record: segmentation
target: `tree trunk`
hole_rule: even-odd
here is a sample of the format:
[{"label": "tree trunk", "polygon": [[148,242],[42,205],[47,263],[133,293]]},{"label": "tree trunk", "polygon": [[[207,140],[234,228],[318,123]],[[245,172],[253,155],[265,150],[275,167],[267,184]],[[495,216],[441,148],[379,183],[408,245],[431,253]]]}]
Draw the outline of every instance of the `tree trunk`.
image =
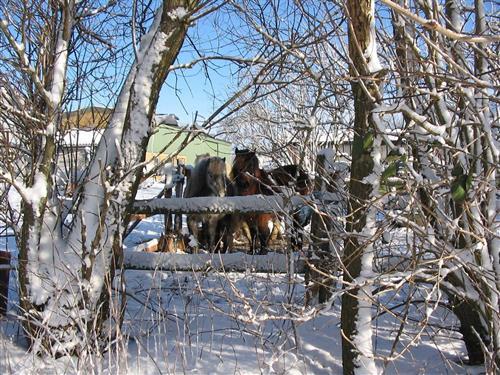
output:
[{"label": "tree trunk", "polygon": [[[41,199],[35,208],[24,203],[22,239],[20,245],[20,288],[25,330],[36,352],[47,352],[55,356],[75,353],[80,355],[103,349],[109,338],[113,338],[120,328],[124,303],[113,295],[114,271],[120,266],[122,249],[122,236],[129,220],[129,209],[134,200],[142,171],[137,165],[144,160],[145,150],[152,127],[152,120],[161,87],[166,78],[170,66],[174,62],[181,47],[189,24],[189,12],[193,10],[197,2],[189,0],[165,0],[157,14],[149,32],[142,39],[136,60],[121,91],[108,126],[102,137],[80,193],[79,203],[68,233],[59,231],[61,220],[56,197],[51,196],[49,189],[45,199]],[[54,151],[48,143],[45,148],[47,155]],[[46,176],[51,176],[54,166],[47,168]],[[37,183],[37,176],[32,183]]]},{"label": "tree trunk", "polygon": [[374,228],[375,210],[369,204],[370,196],[378,187],[362,181],[373,172],[375,163],[372,153],[375,147],[380,147],[380,143],[374,142],[375,130],[370,116],[374,104],[373,99],[378,94],[373,79],[379,66],[376,50],[374,26],[374,0],[351,0],[346,3],[350,21],[349,30],[349,53],[352,63],[350,68],[351,76],[355,78],[351,84],[354,100],[355,113],[351,171],[347,228],[348,237],[345,242],[343,261],[344,271],[343,275],[344,285],[351,289],[342,296],[341,324],[342,334],[342,354],[344,374],[355,374],[358,370],[367,373],[377,373],[373,355],[371,320],[371,286],[351,286],[367,280],[371,275],[373,254],[371,242]]}]

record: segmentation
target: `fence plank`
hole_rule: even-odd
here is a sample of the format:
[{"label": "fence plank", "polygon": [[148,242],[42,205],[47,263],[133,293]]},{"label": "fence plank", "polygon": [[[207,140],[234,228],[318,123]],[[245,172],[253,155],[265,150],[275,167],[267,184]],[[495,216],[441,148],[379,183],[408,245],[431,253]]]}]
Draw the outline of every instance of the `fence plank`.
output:
[{"label": "fence plank", "polygon": [[300,207],[306,204],[313,204],[317,201],[326,202],[341,202],[342,198],[338,194],[332,193],[314,193],[314,197],[308,196],[293,196],[287,200],[280,195],[262,195],[219,197],[170,198],[168,199],[153,199],[140,201],[136,201],[132,207],[132,213],[155,214],[162,214],[167,212],[188,214],[195,213],[264,213],[282,211],[288,211],[294,207]]},{"label": "fence plank", "polygon": [[167,253],[149,253],[134,251],[124,251],[124,269],[141,270],[186,271],[204,271],[213,270],[231,272],[244,272],[249,271],[267,273],[285,273],[289,272],[300,273],[304,273],[305,267],[304,260],[300,259],[295,254],[292,262],[289,262],[287,255],[279,253],[271,253],[264,255],[253,255],[242,253],[214,254],[189,254]]}]

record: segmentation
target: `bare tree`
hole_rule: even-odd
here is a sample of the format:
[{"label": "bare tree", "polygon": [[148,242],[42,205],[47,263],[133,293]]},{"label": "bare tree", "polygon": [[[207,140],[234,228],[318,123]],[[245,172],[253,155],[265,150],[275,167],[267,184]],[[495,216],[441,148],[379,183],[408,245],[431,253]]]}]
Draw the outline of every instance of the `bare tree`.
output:
[{"label": "bare tree", "polygon": [[[277,149],[285,154],[276,156],[282,162],[287,160],[289,146],[299,136],[299,143],[307,139],[297,128],[299,123],[333,123],[327,131],[353,132],[349,211],[346,242],[341,265],[345,292],[343,296],[344,369],[349,373],[361,366],[373,369],[374,352],[371,347],[369,311],[374,301],[384,295],[398,292],[410,279],[418,281],[418,289],[426,294],[425,305],[431,315],[441,299],[440,289],[446,292],[446,303],[459,319],[471,363],[483,362],[486,355],[489,368],[494,369],[497,356],[496,321],[498,317],[498,224],[497,193],[498,138],[497,77],[491,76],[498,68],[496,27],[493,16],[485,14],[481,1],[476,3],[474,9],[451,1],[433,4],[426,2],[396,2],[385,0],[376,9],[373,2],[352,2],[342,9],[342,4],[315,6],[306,3],[288,13],[312,16],[322,27],[343,9],[349,22],[349,65],[340,57],[346,45],[345,35],[335,22],[327,32],[323,28],[309,39],[307,46],[292,43],[293,27],[272,26],[261,19],[253,20],[257,31],[286,53],[286,58],[279,60],[278,79],[243,98],[254,102],[230,119],[246,129],[246,138],[235,136],[234,140],[275,156]],[[336,130],[332,112],[328,113],[328,92],[336,94],[334,110],[344,107],[349,114],[351,94],[343,90],[333,90],[326,81],[339,82],[335,72],[343,74],[352,85],[354,100],[354,125],[349,124],[349,115],[339,122],[345,127]],[[413,241],[405,250],[388,254],[381,238],[402,227]],[[378,302],[378,309],[392,309],[391,305]],[[408,304],[417,304],[408,293]],[[246,71],[244,79],[256,77]],[[387,257],[393,257],[389,265],[384,263]],[[315,139],[310,137],[314,148],[318,146]],[[426,326],[430,315],[422,318]],[[335,233],[329,239],[333,246]],[[328,65],[328,58],[337,62]],[[371,297],[372,286],[377,293]]]},{"label": "bare tree", "polygon": [[[47,4],[39,3],[34,14],[23,8],[14,16],[10,9],[4,7],[1,21],[2,39],[10,48],[12,59],[8,62],[19,79],[28,82],[31,91],[21,93],[35,98],[22,98],[13,103],[7,89],[3,91],[2,103],[18,122],[20,133],[15,136],[23,143],[22,137],[33,137],[27,145],[34,147],[26,153],[25,173],[17,164],[5,165],[0,178],[16,189],[22,198],[21,213],[22,223],[17,234],[19,251],[20,302],[24,317],[24,327],[37,352],[47,350],[51,353],[83,353],[101,349],[106,337],[113,337],[119,330],[121,308],[117,299],[111,300],[114,271],[120,261],[122,235],[128,222],[127,207],[134,198],[142,171],[141,165],[160,89],[181,47],[193,14],[201,9],[197,1],[166,1],[161,4],[147,34],[142,37],[135,60],[122,87],[109,123],[85,178],[77,193],[77,208],[71,218],[61,216],[61,205],[54,187],[56,145],[68,76],[68,63],[74,35],[85,28],[84,18],[105,9],[86,4],[68,1]],[[36,35],[27,35],[23,32],[33,23],[37,24]],[[111,324],[111,334],[102,330],[107,323]],[[34,55],[26,48],[30,45],[37,49]],[[23,109],[29,103],[34,103],[29,112]],[[47,41],[48,47],[37,44],[40,40]],[[7,126],[14,122],[8,119]]]},{"label": "bare tree", "polygon": [[[399,72],[398,96],[392,109],[402,114],[405,121],[400,136],[411,148],[414,169],[408,164],[408,170],[416,184],[410,191],[414,198],[410,206],[414,213],[404,223],[397,217],[397,222],[409,228],[421,242],[421,249],[427,252],[426,260],[435,259],[425,272],[436,273],[435,282],[448,294],[450,307],[460,320],[462,332],[471,363],[481,363],[487,358],[487,367],[492,371],[498,364],[498,288],[498,228],[496,203],[498,191],[496,174],[498,162],[498,129],[493,125],[498,118],[498,110],[491,100],[494,95],[496,82],[489,73],[498,69],[498,59],[494,58],[490,49],[496,37],[491,36],[493,23],[488,25],[482,2],[475,2],[475,9],[464,7],[455,1],[446,1],[444,11],[431,5],[417,4],[411,5],[427,16],[426,20],[410,15],[409,10],[389,1],[384,1],[394,12],[394,28],[397,40]],[[475,26],[466,25],[465,18],[473,19]],[[435,20],[435,25],[430,27],[429,20]],[[417,269],[423,269],[420,260]],[[428,278],[423,276],[422,281],[429,282]],[[421,41],[426,48],[418,46]]]},{"label": "bare tree", "polygon": [[380,178],[381,138],[372,117],[375,103],[380,96],[376,86],[381,67],[378,59],[374,19],[374,1],[351,1],[347,3],[347,11],[349,19],[349,53],[351,61],[350,73],[355,79],[351,84],[354,96],[354,134],[349,192],[350,195],[347,228],[349,235],[344,248],[343,263],[344,269],[343,282],[351,287],[342,297],[343,374],[354,374],[356,368],[362,368],[369,373],[376,373],[372,346],[371,319],[372,293],[370,285],[363,285],[366,280],[371,277],[374,257],[373,244],[375,231],[376,199],[379,194]]}]

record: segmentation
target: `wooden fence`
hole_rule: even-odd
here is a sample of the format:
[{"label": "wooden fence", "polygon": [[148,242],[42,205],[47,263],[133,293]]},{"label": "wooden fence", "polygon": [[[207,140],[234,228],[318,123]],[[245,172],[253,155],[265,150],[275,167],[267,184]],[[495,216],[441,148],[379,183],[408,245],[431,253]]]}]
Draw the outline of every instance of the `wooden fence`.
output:
[{"label": "wooden fence", "polygon": [[[241,272],[246,271],[274,273],[305,273],[306,285],[306,304],[327,301],[334,287],[331,276],[339,271],[335,254],[340,254],[342,245],[343,223],[337,219],[344,216],[346,197],[342,193],[345,189],[345,171],[336,170],[326,154],[318,154],[315,184],[315,193],[310,196],[296,196],[286,197],[279,195],[265,196],[261,195],[230,197],[210,197],[182,198],[182,188],[176,188],[176,198],[157,198],[143,201],[136,201],[132,207],[132,212],[145,215],[160,214],[166,215],[165,224],[169,223],[172,214],[179,219],[182,214],[203,213],[266,213],[273,212],[290,213],[297,208],[306,204],[314,208],[312,223],[312,243],[306,259],[288,251],[263,255],[250,255],[241,253],[223,254],[191,254],[124,252],[124,268],[131,269],[176,271],[232,271]],[[170,225],[164,229],[171,229]],[[179,230],[180,226],[173,228]],[[165,194],[166,197],[173,195]]]}]

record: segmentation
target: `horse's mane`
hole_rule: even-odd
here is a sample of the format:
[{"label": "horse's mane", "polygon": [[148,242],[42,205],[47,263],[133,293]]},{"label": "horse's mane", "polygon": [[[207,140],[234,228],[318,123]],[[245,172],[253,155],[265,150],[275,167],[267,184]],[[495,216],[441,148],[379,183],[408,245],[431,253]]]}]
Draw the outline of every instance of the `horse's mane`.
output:
[{"label": "horse's mane", "polygon": [[206,178],[207,174],[207,170],[209,169],[210,163],[215,162],[220,162],[224,163],[224,159],[217,157],[207,157],[198,161],[198,162],[192,171],[183,196],[187,198],[199,196],[206,188],[207,186]]}]

